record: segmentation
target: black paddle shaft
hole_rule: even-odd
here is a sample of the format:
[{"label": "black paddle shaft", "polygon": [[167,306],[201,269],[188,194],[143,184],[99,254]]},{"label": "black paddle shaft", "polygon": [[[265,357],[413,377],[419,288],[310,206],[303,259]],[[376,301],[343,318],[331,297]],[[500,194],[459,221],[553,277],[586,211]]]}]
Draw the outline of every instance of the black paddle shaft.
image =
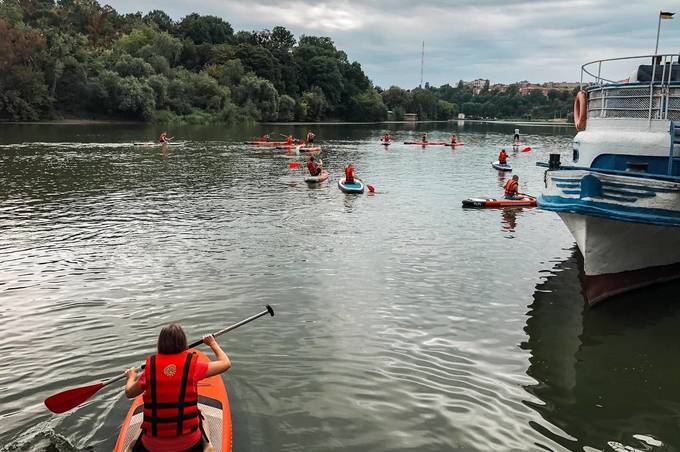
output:
[{"label": "black paddle shaft", "polygon": [[[274,316],[275,314],[273,309],[270,305],[266,305],[266,309],[261,312],[216,332],[212,334],[214,338],[222,335],[267,314]],[[119,376],[105,382],[103,386],[106,386],[112,383],[120,380],[125,378],[125,373]],[[187,348],[193,348],[202,344],[204,339],[200,339],[190,344]],[[145,364],[142,364],[139,369],[140,371],[145,368]]]}]

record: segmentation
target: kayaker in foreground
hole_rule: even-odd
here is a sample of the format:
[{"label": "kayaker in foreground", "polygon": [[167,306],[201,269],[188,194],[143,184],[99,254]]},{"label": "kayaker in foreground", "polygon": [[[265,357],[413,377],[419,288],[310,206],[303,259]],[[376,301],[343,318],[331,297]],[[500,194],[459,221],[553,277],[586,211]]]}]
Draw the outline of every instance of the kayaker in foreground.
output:
[{"label": "kayaker in foreground", "polygon": [[505,198],[509,200],[514,200],[519,199],[518,194],[519,196],[519,183],[518,185],[519,178],[517,175],[513,175],[513,177],[506,182],[504,186]]},{"label": "kayaker in foreground", "polygon": [[306,141],[308,145],[310,145],[314,142],[315,136],[315,135],[313,132],[309,131],[308,132],[306,136]]},{"label": "kayaker in foreground", "polygon": [[323,164],[321,160],[320,160],[318,166],[315,162],[315,160],[314,155],[310,156],[307,163],[307,167],[309,171],[311,176],[320,176],[323,170]]},{"label": "kayaker in foreground", "polygon": [[127,382],[125,388],[125,395],[131,399],[143,394],[144,406],[141,440],[137,440],[131,451],[166,452],[184,452],[203,451],[202,438],[207,437],[203,432],[200,413],[197,406],[198,392],[197,384],[200,380],[223,373],[231,367],[231,362],[226,354],[217,343],[212,335],[205,336],[203,342],[213,350],[216,360],[208,363],[198,361],[197,354],[187,351],[187,337],[179,324],[170,324],[162,328],[158,338],[157,354],[147,357],[146,366],[141,376],[137,379],[137,370],[133,368],[126,370]]},{"label": "kayaker in foreground", "polygon": [[507,159],[508,155],[505,150],[506,149],[502,149],[499,154],[498,159],[499,164],[503,165],[507,165]]},{"label": "kayaker in foreground", "polygon": [[345,169],[345,182],[346,184],[350,184],[355,183],[356,174],[353,165],[353,163],[349,163]]}]

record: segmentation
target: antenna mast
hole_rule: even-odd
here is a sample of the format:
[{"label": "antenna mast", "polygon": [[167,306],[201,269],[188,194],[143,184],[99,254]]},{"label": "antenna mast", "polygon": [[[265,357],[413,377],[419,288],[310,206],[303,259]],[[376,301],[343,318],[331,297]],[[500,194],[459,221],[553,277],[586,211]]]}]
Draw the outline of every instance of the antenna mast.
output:
[{"label": "antenna mast", "polygon": [[421,89],[423,85],[423,81],[424,63],[424,41],[422,41],[421,61],[421,72],[420,87]]}]

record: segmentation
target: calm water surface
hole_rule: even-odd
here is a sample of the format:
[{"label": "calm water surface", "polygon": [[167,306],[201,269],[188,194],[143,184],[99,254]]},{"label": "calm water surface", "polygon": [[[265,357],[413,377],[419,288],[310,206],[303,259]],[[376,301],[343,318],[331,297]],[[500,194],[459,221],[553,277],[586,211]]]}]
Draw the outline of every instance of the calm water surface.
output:
[{"label": "calm water surface", "polygon": [[[419,124],[412,128],[393,126],[395,142],[406,141],[427,130],[433,140],[446,138],[451,126],[467,145],[456,150],[395,144],[386,149],[376,144],[383,129],[354,125],[314,127],[332,180],[311,190],[302,180],[302,170],[289,170],[287,163],[303,157],[242,145],[243,140],[267,131],[306,133],[302,127],[270,126],[249,129],[179,128],[170,134],[189,143],[166,151],[129,145],[158,136],[159,129],[136,125],[76,126],[0,125],[0,444],[7,450],[111,450],[129,405],[118,386],[101,391],[87,403],[64,415],[52,415],[41,405],[45,397],[61,390],[116,375],[152,352],[160,325],[180,321],[192,340],[272,305],[278,314],[219,338],[235,365],[224,377],[231,397],[236,451],[661,450],[680,450],[680,391],[678,387],[678,284],[626,296],[594,309],[585,309],[579,282],[579,258],[570,235],[556,215],[536,209],[463,210],[460,201],[469,196],[499,196],[506,177],[489,166],[515,126]],[[534,164],[553,151],[569,156],[572,130],[552,127],[521,127],[533,151],[511,156],[523,192],[540,193],[544,172]],[[352,160],[360,177],[377,188],[376,195],[346,196],[335,187],[344,165]]]}]

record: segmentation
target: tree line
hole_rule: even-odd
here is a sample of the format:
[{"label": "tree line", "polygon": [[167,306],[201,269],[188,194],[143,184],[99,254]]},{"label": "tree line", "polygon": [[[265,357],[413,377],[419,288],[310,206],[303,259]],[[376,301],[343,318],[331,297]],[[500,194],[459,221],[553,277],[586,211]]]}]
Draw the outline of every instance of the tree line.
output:
[{"label": "tree line", "polygon": [[454,87],[447,85],[406,90],[394,86],[384,90],[373,85],[358,62],[352,61],[328,37],[302,36],[298,40],[285,27],[277,26],[270,30],[235,32],[230,24],[221,18],[193,13],[176,22],[163,11],[155,10],[148,13],[120,14],[110,6],[103,6],[94,0],[0,0],[0,119],[26,121],[64,117],[129,119],[146,121],[195,123],[253,121],[315,121],[333,119],[352,121],[381,121],[387,119],[402,119],[405,113],[417,113],[422,120],[447,120],[462,112],[472,116],[503,117],[551,117],[572,101],[561,94],[520,96],[515,86],[502,95],[486,92],[475,95],[461,83]]}]

